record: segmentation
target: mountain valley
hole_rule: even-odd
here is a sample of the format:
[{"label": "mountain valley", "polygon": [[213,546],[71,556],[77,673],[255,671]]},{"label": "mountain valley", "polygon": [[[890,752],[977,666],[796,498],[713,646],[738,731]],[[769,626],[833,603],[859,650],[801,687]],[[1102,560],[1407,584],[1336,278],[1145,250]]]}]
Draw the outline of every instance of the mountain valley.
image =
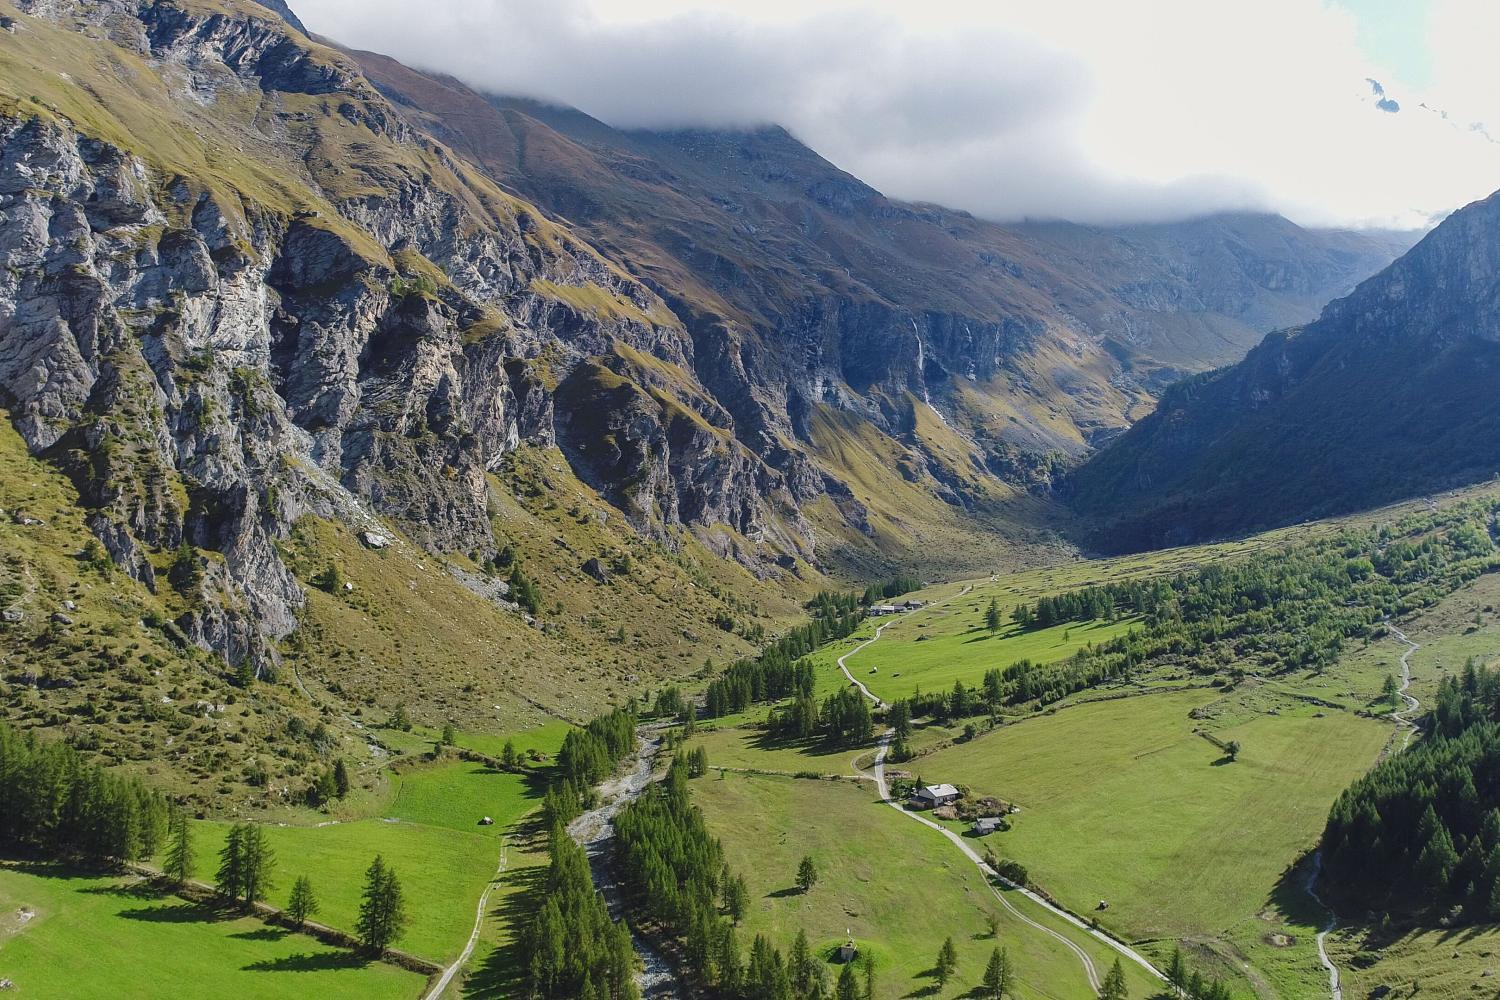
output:
[{"label": "mountain valley", "polygon": [[21,997],[202,996],[798,1000],[1484,996],[1500,940],[1500,618],[1500,462],[1495,414],[1500,194],[1459,209],[1426,231],[1304,227],[1273,213],[1229,209],[1156,222],[991,221],[963,210],[885,196],[780,126],[615,127],[576,108],[503,93],[321,36],[280,0],[0,0],[0,990]]}]

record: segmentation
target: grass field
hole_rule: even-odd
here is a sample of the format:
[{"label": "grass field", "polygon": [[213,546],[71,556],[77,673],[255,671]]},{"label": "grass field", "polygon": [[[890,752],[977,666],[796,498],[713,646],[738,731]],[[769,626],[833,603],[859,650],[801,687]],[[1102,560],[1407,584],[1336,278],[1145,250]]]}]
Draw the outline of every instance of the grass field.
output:
[{"label": "grass field", "polygon": [[[381,816],[322,826],[267,825],[266,830],[277,859],[275,885],[269,901],[280,906],[297,875],[308,874],[321,905],[320,922],[352,931],[357,915],[366,869],[377,852],[397,871],[405,891],[410,922],[399,948],[438,961],[459,953],[473,925],[475,902],[497,867],[501,834],[538,804],[522,776],[489,772],[482,766],[459,761],[414,769],[396,776],[394,798]],[[228,826],[221,822],[198,823],[199,877],[210,878]],[[477,820],[489,814],[496,825],[480,828]]]},{"label": "grass field", "polygon": [[[805,929],[816,949],[841,944],[848,932],[877,959],[876,998],[964,996],[977,986],[990,952],[997,943],[1006,947],[1022,979],[1022,999],[1091,997],[1079,960],[1061,944],[1012,918],[996,901],[977,870],[940,836],[879,803],[872,788],[847,783],[731,774],[701,778],[693,783],[694,798],[712,830],[723,842],[729,864],[749,881],[751,907],[740,933],[743,942],[762,932],[785,951],[799,929]],[[952,935],[960,957],[957,977],[941,992],[929,972],[945,936]],[[803,855],[812,855],[820,873],[819,883],[806,895],[793,889],[796,866]],[[1151,984],[1143,972],[1129,970],[1132,998],[1152,996]],[[1108,949],[1074,932],[1104,970],[1113,961]],[[1008,895],[1031,916],[1060,928],[1066,926],[1015,894]],[[1003,914],[998,943],[989,939],[984,917],[989,911]]]},{"label": "grass field", "polygon": [[[1099,644],[1127,632],[1134,625],[1131,621],[1094,622],[1023,631],[1009,625],[992,636],[983,626],[984,606],[975,612],[968,597],[947,607],[891,620],[879,641],[846,660],[850,672],[885,702],[911,695],[914,691],[946,692],[959,680],[971,687],[979,685],[986,670],[1005,667],[1025,658],[1042,664],[1062,660],[1089,644]],[[814,659],[836,687],[843,681],[835,661],[872,635],[875,625],[868,622],[852,637],[824,648]]]},{"label": "grass field", "polygon": [[796,742],[770,741],[762,730],[747,727],[702,729],[694,736],[692,746],[706,749],[710,766],[785,772],[791,774],[806,772],[831,775],[854,775],[853,763],[857,758],[870,755],[873,747],[856,748],[844,747],[830,749],[822,741]]},{"label": "grass field", "polygon": [[[926,781],[951,781],[1018,803],[1013,829],[990,839],[996,852],[1023,861],[1034,879],[1076,911],[1091,911],[1101,899],[1110,903],[1100,922],[1130,940],[1227,937],[1231,928],[1272,903],[1287,866],[1315,842],[1334,798],[1355,777],[1367,770],[1384,742],[1390,726],[1336,711],[1322,716],[1311,706],[1280,710],[1280,715],[1237,712],[1233,700],[1201,689],[1088,703],[1011,726],[969,743],[918,759],[916,766]],[[1215,730],[1222,740],[1238,740],[1244,746],[1238,761],[1229,763],[1220,749],[1195,733],[1190,713],[1227,699],[1226,720],[1245,719]],[[1317,968],[1309,949],[1303,948],[1310,976]]]},{"label": "grass field", "polygon": [[160,896],[131,878],[66,873],[60,869],[0,866],[0,979],[14,980],[14,989],[4,994],[19,1000],[66,997],[76,1000],[116,1000],[121,997],[170,995],[186,998],[231,997],[284,998],[413,998],[421,992],[424,977],[383,963],[370,963],[305,936],[270,927],[253,918],[223,918],[173,896]]}]

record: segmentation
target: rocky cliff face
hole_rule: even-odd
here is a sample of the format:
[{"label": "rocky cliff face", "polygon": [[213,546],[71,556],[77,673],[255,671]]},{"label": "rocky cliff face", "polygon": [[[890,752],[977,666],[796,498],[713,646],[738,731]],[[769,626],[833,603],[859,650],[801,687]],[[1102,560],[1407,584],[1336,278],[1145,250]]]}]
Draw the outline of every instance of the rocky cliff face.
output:
[{"label": "rocky cliff face", "polygon": [[674,545],[683,530],[768,577],[852,545],[863,568],[924,553],[938,524],[956,547],[970,545],[972,514],[990,517],[1015,489],[1045,489],[1060,463],[1141,413],[1164,378],[1230,353],[1249,321],[1302,308],[1385,253],[1381,241],[1313,234],[1260,220],[1227,220],[1164,232],[999,227],[939,208],[891,202],[778,130],[621,134],[575,112],[494,99],[366,53],[355,58],[310,39],[285,3],[220,0],[0,0],[0,396],[29,448],[69,471],[89,507],[89,524],[121,568],[152,587],[183,590],[182,630],[232,662],[265,663],[297,622],[304,595],[281,556],[291,526],[308,513],[372,527],[381,519],[424,549],[488,557],[497,549],[489,473],[520,443],[557,444],[576,473],[649,537]]},{"label": "rocky cliff face", "polygon": [[1500,413],[1494,405],[1500,355],[1500,194],[1457,212],[1391,266],[1330,306],[1310,325],[1271,334],[1236,366],[1187,381],[1166,394],[1156,411],[1078,470],[1068,486],[1075,506],[1105,523],[1094,535],[1100,547],[1119,549],[1188,542],[1366,507],[1500,472]]},{"label": "rocky cliff face", "polygon": [[[94,530],[127,573],[158,587],[172,551],[188,545],[203,574],[181,625],[195,640],[235,661],[263,662],[295,624],[302,595],[276,548],[300,516],[386,517],[431,550],[494,553],[485,472],[521,441],[561,441],[649,532],[680,523],[730,523],[779,551],[807,544],[777,526],[798,523],[783,479],[709,422],[723,414],[689,384],[655,392],[630,380],[692,369],[693,342],[661,299],[555,223],[495,187],[435,142],[411,130],[346,59],[313,43],[255,4],[31,1],[8,16],[0,101],[0,388],[27,446],[64,464],[82,486]],[[617,360],[613,393],[578,395],[606,355]],[[558,398],[589,408],[558,419]]]},{"label": "rocky cliff face", "polygon": [[1172,225],[1104,229],[1059,223],[1004,227],[936,206],[895,202],[832,165],[784,131],[618,131],[575,110],[477,93],[456,81],[412,70],[374,54],[354,53],[372,79],[414,124],[471,155],[493,177],[569,222],[659,291],[683,319],[696,344],[697,375],[733,413],[736,431],[756,451],[769,439],[806,443],[806,414],[823,405],[855,413],[911,445],[928,450],[905,418],[909,395],[934,406],[986,464],[1005,468],[1017,452],[1034,464],[1053,451],[1077,455],[1146,413],[1156,393],[1179,376],[1236,360],[1269,328],[1303,321],[1410,245],[1410,236],[1312,232],[1271,216],[1224,216]]}]

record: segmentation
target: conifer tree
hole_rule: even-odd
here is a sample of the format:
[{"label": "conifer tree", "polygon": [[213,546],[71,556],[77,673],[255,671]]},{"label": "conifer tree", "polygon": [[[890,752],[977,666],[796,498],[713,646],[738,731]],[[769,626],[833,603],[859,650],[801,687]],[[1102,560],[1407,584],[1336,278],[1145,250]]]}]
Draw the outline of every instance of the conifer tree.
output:
[{"label": "conifer tree", "polygon": [[362,942],[369,951],[379,953],[399,938],[407,920],[402,891],[394,871],[385,864],[381,855],[377,854],[368,868],[356,930]]},{"label": "conifer tree", "polygon": [[244,824],[235,824],[227,831],[225,844],[219,855],[220,862],[216,874],[215,883],[219,895],[228,901],[237,900],[242,893],[245,879],[243,842],[244,834],[246,828]]},{"label": "conifer tree", "polygon": [[940,949],[935,966],[936,976],[940,987],[945,987],[957,968],[957,951],[951,936],[946,938]]},{"label": "conifer tree", "polygon": [[992,598],[987,609],[985,619],[986,627],[991,634],[997,633],[1001,625],[1001,616],[998,604],[996,599]]},{"label": "conifer tree", "polygon": [[241,888],[245,909],[252,909],[254,904],[263,900],[273,886],[272,878],[275,862],[275,858],[262,825],[246,823],[242,834],[241,845],[241,863],[242,879]]},{"label": "conifer tree", "polygon": [[184,811],[178,806],[172,809],[169,820],[167,853],[164,862],[164,874],[175,883],[180,886],[192,879],[196,869],[196,860],[190,826]]},{"label": "conifer tree", "polygon": [[1105,978],[1100,991],[1100,1000],[1128,1000],[1128,990],[1122,966],[1117,957]]},{"label": "conifer tree", "polygon": [[1175,946],[1166,974],[1168,983],[1180,992],[1186,985],[1187,974],[1180,946]]},{"label": "conifer tree", "polygon": [[805,894],[813,888],[818,879],[817,869],[811,856],[804,856],[801,860],[797,873],[796,882],[801,892]]},{"label": "conifer tree", "polygon": [[841,970],[836,984],[836,1000],[860,1000],[860,994],[859,985],[852,965],[846,963]]},{"label": "conifer tree", "polygon": [[984,973],[983,984],[983,994],[991,1000],[1002,1000],[1011,994],[1014,988],[1014,974],[1007,952],[998,947],[993,950]]},{"label": "conifer tree", "polygon": [[348,796],[351,786],[350,779],[344,759],[339,757],[334,763],[333,774],[336,796],[341,799]]},{"label": "conifer tree", "polygon": [[305,874],[297,878],[293,886],[286,911],[288,917],[297,928],[304,926],[309,917],[314,915],[320,910],[313,892],[310,880]]}]

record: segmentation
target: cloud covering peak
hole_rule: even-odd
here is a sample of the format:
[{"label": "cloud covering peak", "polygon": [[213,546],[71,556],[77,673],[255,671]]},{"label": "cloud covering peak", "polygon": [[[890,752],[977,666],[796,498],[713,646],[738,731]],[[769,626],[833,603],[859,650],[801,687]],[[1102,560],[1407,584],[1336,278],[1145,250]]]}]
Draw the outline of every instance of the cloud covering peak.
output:
[{"label": "cloud covering peak", "polygon": [[[1318,0],[1267,0],[1251,5],[1172,0],[1127,5],[1078,0],[909,3],[869,0],[424,0],[417,14],[409,0],[298,0],[294,5],[310,29],[352,46],[384,52],[418,67],[446,71],[481,89],[568,104],[619,127],[749,127],[777,123],[845,169],[892,196],[943,203],[991,218],[1056,217],[1085,222],[1155,221],[1225,210],[1275,210],[1305,224],[1418,226],[1500,186],[1500,148],[1478,130],[1442,116],[1387,113],[1415,100],[1361,54],[1354,15]],[[1494,20],[1479,0],[1435,0],[1434,43],[1471,44],[1459,26],[1466,15]],[[1467,68],[1456,77],[1466,89],[1492,82]]]}]

